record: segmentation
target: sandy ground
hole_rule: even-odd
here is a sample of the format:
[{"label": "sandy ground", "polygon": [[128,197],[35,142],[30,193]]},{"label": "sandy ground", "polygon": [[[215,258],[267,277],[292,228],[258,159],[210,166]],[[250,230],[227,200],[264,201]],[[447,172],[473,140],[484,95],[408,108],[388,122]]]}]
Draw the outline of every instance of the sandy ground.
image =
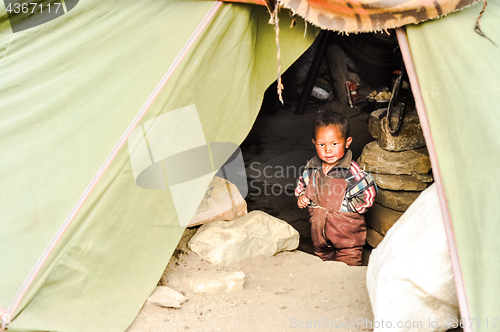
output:
[{"label": "sandy ground", "polygon": [[[323,262],[317,257],[300,251],[284,252],[271,257],[259,257],[245,260],[234,266],[223,268],[212,265],[187,249],[186,241],[194,234],[194,230],[187,230],[175,254],[172,258],[159,284],[168,286],[184,294],[189,300],[183,304],[180,309],[161,308],[147,302],[128,332],[179,331],[293,331],[305,329],[309,331],[368,331],[364,324],[360,324],[359,329],[348,326],[349,321],[373,320],[365,283],[366,267],[349,267],[343,263],[333,262]],[[215,278],[225,271],[243,271],[247,277],[243,290],[228,293],[200,294],[192,293],[189,288],[189,280],[208,277]]]}]

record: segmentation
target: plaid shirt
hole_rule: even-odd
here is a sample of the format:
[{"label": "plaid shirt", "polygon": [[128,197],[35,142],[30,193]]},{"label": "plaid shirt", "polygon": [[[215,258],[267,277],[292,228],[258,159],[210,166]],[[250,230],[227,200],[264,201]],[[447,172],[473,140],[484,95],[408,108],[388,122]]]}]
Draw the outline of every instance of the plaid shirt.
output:
[{"label": "plaid shirt", "polygon": [[[365,213],[368,208],[373,205],[377,189],[373,177],[362,170],[356,162],[352,160],[352,152],[348,149],[345,155],[339,161],[326,175],[336,178],[340,178],[347,179],[348,184],[341,207],[341,211],[346,212],[350,212]],[[307,163],[303,174],[299,179],[295,191],[295,195],[299,197],[304,194],[310,178],[316,170],[323,173],[322,162],[317,155]]]}]

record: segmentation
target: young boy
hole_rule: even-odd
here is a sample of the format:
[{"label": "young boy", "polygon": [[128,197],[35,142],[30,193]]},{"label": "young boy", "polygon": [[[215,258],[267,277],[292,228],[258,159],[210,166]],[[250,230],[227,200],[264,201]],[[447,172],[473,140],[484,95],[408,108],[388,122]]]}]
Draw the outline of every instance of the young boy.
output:
[{"label": "young boy", "polygon": [[313,137],[312,141],[316,147],[317,155],[308,162],[295,190],[299,208],[309,207],[311,231],[315,254],[323,260],[333,260],[340,261],[352,266],[361,265],[362,249],[366,239],[366,226],[363,214],[374,203],[376,188],[373,178],[361,169],[357,163],[352,160],[352,152],[348,149],[353,140],[349,135],[348,121],[343,115],[335,112],[324,112],[318,116],[313,125]]}]

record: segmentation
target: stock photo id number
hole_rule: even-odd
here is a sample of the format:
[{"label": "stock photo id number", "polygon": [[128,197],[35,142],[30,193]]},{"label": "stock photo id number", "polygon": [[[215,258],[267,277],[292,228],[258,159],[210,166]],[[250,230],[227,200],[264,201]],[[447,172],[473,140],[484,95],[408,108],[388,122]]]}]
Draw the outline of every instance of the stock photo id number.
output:
[{"label": "stock photo id number", "polygon": [[4,4],[13,33],[23,31],[48,22],[58,17],[63,15],[75,7],[79,0],[28,0],[24,1],[14,0],[4,0]]}]

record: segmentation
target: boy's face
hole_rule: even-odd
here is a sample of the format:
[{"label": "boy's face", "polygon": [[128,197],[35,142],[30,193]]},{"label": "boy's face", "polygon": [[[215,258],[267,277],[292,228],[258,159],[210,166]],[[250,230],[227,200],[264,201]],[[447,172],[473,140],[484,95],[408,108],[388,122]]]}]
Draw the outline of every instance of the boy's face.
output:
[{"label": "boy's face", "polygon": [[339,160],[344,156],[346,150],[352,142],[352,137],[344,138],[339,125],[330,125],[316,128],[315,139],[312,140],[316,147],[316,151],[319,158],[325,163],[330,166],[336,165]]}]

